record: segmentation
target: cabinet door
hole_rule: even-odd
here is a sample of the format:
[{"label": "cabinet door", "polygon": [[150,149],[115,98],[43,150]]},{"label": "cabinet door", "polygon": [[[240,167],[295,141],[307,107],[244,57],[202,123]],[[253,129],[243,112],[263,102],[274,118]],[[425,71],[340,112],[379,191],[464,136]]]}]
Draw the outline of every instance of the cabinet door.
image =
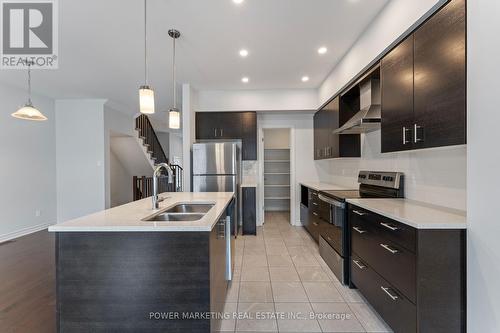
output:
[{"label": "cabinet door", "polygon": [[466,48],[465,31],[465,0],[453,0],[432,17],[420,28],[414,33],[415,43],[414,67],[415,77],[414,105],[415,119],[414,125],[417,130],[414,134],[414,148],[423,148],[462,144],[466,144],[466,73],[465,52]]},{"label": "cabinet door", "polygon": [[335,128],[336,130],[339,126],[339,97],[335,98],[322,109],[323,115],[321,120],[322,132],[322,140],[324,148],[324,152],[325,158],[332,158],[339,157],[339,136],[332,133]]},{"label": "cabinet door", "polygon": [[[226,251],[225,228],[225,223],[226,221],[225,216],[219,220],[210,233],[209,249],[210,275],[210,311],[215,313],[223,311],[227,292],[228,284],[226,280]],[[221,320],[218,318],[212,318],[210,321],[211,331],[219,331],[221,324]]]},{"label": "cabinet door", "polygon": [[237,112],[221,112],[218,119],[219,123],[216,127],[218,128],[218,138],[223,139],[241,139],[243,135],[242,130],[242,125],[241,114],[243,113]]},{"label": "cabinet door", "polygon": [[256,112],[243,112],[240,116],[243,135],[242,140],[243,147],[242,148],[242,160],[257,160],[257,116]]},{"label": "cabinet door", "polygon": [[322,144],[321,140],[322,136],[321,131],[321,110],[320,110],[315,113],[313,118],[314,128],[313,132],[314,138],[314,160],[317,160],[322,159]]},{"label": "cabinet door", "polygon": [[197,112],[195,116],[195,125],[196,139],[200,140],[213,139],[219,138],[218,136],[219,134],[217,129],[220,127],[219,116],[219,112]]},{"label": "cabinet door", "polygon": [[411,35],[395,48],[382,59],[380,68],[381,82],[381,152],[390,152],[412,149],[412,131],[414,111],[413,106],[414,77],[413,72],[413,41],[414,43],[413,35]]},{"label": "cabinet door", "polygon": [[243,231],[243,235],[256,235],[256,187],[243,187],[242,190],[242,209]]}]

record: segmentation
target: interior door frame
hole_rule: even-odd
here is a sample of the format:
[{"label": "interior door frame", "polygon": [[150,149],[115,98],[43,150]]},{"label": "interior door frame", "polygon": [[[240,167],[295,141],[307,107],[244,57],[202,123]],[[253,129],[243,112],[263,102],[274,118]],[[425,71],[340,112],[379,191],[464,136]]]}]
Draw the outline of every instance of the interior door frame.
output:
[{"label": "interior door frame", "polygon": [[290,129],[290,135],[289,141],[290,146],[290,219],[289,224],[295,225],[297,211],[295,203],[296,195],[295,166],[295,136],[294,127],[289,125],[271,124],[264,124],[260,121],[258,121],[258,179],[260,185],[257,192],[258,196],[257,201],[257,225],[263,225],[265,212],[264,209],[264,165],[264,129]]}]

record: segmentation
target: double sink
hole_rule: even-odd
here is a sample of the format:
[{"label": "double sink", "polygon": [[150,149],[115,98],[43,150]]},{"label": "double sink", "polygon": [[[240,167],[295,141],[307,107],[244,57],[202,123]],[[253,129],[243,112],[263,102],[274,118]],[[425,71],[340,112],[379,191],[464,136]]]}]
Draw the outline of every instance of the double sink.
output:
[{"label": "double sink", "polygon": [[196,221],[202,219],[205,215],[215,204],[199,203],[183,203],[164,209],[157,213],[142,220],[144,221],[153,222],[185,222]]}]

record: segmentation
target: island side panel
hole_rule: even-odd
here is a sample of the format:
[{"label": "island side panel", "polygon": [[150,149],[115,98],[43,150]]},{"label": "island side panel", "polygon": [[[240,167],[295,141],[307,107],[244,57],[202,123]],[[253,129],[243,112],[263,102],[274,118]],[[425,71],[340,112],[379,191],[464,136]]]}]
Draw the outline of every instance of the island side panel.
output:
[{"label": "island side panel", "polygon": [[209,258],[210,232],[62,232],[57,234],[57,294],[58,328],[59,332],[146,332],[154,331],[183,332],[208,332],[210,328],[210,320],[185,319],[154,319],[157,313],[207,312],[210,308],[210,267]]}]

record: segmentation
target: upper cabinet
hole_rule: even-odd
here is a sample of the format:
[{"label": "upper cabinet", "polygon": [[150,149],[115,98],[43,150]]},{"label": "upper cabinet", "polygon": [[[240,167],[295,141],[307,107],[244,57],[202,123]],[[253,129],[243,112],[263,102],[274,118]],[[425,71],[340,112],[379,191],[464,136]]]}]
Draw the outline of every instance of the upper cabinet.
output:
[{"label": "upper cabinet", "polygon": [[196,112],[196,139],[201,140],[242,139],[242,160],[257,160],[257,117],[256,112]]},{"label": "upper cabinet", "polygon": [[466,143],[466,55],[465,0],[452,0],[381,60],[381,64],[382,152],[387,152],[464,144]]}]

